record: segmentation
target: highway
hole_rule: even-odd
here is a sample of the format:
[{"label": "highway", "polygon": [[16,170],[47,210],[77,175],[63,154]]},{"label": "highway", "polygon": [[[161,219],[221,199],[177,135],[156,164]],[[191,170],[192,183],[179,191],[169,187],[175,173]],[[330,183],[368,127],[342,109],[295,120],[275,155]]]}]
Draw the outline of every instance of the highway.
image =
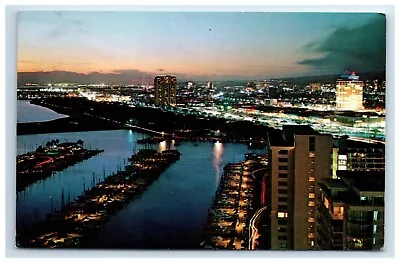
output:
[{"label": "highway", "polygon": [[[255,245],[255,240],[259,237],[258,233],[258,229],[255,226],[258,222],[260,215],[264,212],[267,207],[268,206],[265,206],[260,209],[257,210],[251,219],[249,225],[249,249],[255,250],[254,249]],[[265,205],[266,200],[265,195],[266,187],[262,186],[261,199],[262,205]],[[269,168],[262,168],[252,172],[252,175],[254,179],[255,177],[255,173],[265,170],[266,172]],[[266,177],[264,173],[263,180],[263,184],[265,183],[264,181]]]}]

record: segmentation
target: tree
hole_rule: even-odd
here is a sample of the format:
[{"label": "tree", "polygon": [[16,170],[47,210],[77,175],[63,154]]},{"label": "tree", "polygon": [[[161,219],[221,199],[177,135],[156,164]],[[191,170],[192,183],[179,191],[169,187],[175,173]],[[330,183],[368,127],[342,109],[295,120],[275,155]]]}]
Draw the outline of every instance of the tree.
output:
[{"label": "tree", "polygon": [[45,150],[43,146],[39,146],[36,150],[37,153],[43,153]]},{"label": "tree", "polygon": [[77,144],[81,144],[79,145],[83,146],[83,142],[84,143],[80,138],[77,142]]}]

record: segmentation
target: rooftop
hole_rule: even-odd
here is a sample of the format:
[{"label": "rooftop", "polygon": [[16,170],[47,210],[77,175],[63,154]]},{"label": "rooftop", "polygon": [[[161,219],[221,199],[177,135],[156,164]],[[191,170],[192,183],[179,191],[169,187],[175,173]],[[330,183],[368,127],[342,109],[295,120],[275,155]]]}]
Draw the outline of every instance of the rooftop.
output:
[{"label": "rooftop", "polygon": [[353,192],[351,190],[342,180],[338,179],[324,179],[318,182],[319,187],[323,190],[330,200],[334,201],[335,202],[344,202],[349,203],[353,201],[358,201],[359,197]]},{"label": "rooftop", "polygon": [[320,133],[314,130],[311,126],[307,125],[283,125],[283,130],[269,133],[269,136],[270,146],[278,146],[287,147],[294,146],[294,136],[297,135],[319,135]]},{"label": "rooftop", "polygon": [[385,171],[337,171],[337,176],[343,179],[344,182],[348,184],[353,186],[354,188],[360,192],[385,192]]}]

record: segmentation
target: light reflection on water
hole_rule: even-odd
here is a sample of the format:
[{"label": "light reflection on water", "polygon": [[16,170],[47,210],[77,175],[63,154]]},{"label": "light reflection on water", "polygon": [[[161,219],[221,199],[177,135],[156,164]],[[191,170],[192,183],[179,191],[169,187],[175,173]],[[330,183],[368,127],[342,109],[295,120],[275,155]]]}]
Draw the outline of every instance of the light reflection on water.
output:
[{"label": "light reflection on water", "polygon": [[213,157],[214,155],[213,162],[213,166],[216,171],[215,178],[215,183],[217,187],[218,187],[221,175],[220,169],[222,161],[223,161],[223,155],[224,151],[223,144],[219,142],[215,142],[217,143],[214,143],[213,152]]},{"label": "light reflection on water", "polygon": [[177,148],[182,154],[180,160],[173,164],[135,201],[131,203],[114,217],[105,225],[99,229],[97,236],[93,238],[92,247],[109,248],[135,248],[140,249],[151,248],[158,249],[177,248],[184,249],[197,248],[201,242],[202,236],[206,221],[207,215],[220,180],[224,165],[230,162],[237,162],[243,160],[244,154],[248,152],[246,145],[203,142],[194,147],[192,142],[182,142]]},{"label": "light reflection on water", "polygon": [[131,156],[133,152],[146,147],[160,150],[177,149],[182,153],[180,160],[173,164],[137,199],[120,211],[106,224],[101,227],[93,243],[93,247],[138,248],[196,248],[199,244],[209,208],[220,180],[224,165],[230,162],[237,162],[243,160],[243,155],[248,152],[247,145],[201,142],[195,147],[192,142],[182,142],[177,146],[175,141],[164,141],[158,144],[150,145],[140,145],[135,142],[148,136],[140,133],[126,130],[81,132],[27,135],[17,136],[17,153],[21,154],[30,151],[52,139],[75,141],[82,139],[86,148],[100,148],[106,150],[102,154],[80,163],[28,187],[17,195],[17,227],[39,221],[44,219],[48,212],[61,206],[61,193],[64,192],[65,201],[73,199],[82,193],[84,188],[89,188],[98,180],[102,180],[104,174],[108,175],[127,164],[127,158]]},{"label": "light reflection on water", "polygon": [[[105,225],[100,228],[98,235],[92,246],[101,247],[155,248],[192,248],[197,246],[200,240],[209,208],[220,180],[223,166],[230,162],[237,162],[243,160],[244,153],[248,152],[246,145],[236,144],[208,143],[198,143],[197,147],[190,142],[183,142],[178,146],[165,141],[158,144],[146,146],[161,150],[168,149],[177,149],[182,153],[181,159],[172,165],[136,200],[120,211]],[[48,139],[65,138],[72,141],[82,139],[85,144],[97,141],[98,147],[104,149],[104,153],[67,169],[45,180],[30,186],[18,194],[17,215],[17,225],[20,226],[43,220],[48,212],[61,206],[61,194],[64,190],[65,201],[73,199],[82,193],[84,186],[89,189],[93,184],[93,172],[96,181],[103,178],[103,172],[107,175],[126,164],[126,158],[130,157],[134,149],[139,149],[145,146],[136,144],[136,140],[143,138],[142,134],[125,130],[117,131],[83,132],[76,133],[27,135],[17,137],[18,152],[25,152],[24,145],[38,144]]]}]

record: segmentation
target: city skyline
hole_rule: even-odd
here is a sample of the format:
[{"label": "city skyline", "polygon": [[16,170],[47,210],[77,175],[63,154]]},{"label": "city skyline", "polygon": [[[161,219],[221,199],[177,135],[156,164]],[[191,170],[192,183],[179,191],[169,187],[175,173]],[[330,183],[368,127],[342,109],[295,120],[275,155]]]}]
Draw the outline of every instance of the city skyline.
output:
[{"label": "city skyline", "polygon": [[180,12],[21,12],[18,17],[18,72],[65,71],[88,74],[95,72],[128,76],[168,74],[176,75],[178,79],[214,80],[233,79],[248,79],[278,77],[290,77],[338,73],[350,68],[359,72],[385,70],[385,16],[371,13],[258,13],[245,12],[225,13],[214,12],[202,13]]}]

